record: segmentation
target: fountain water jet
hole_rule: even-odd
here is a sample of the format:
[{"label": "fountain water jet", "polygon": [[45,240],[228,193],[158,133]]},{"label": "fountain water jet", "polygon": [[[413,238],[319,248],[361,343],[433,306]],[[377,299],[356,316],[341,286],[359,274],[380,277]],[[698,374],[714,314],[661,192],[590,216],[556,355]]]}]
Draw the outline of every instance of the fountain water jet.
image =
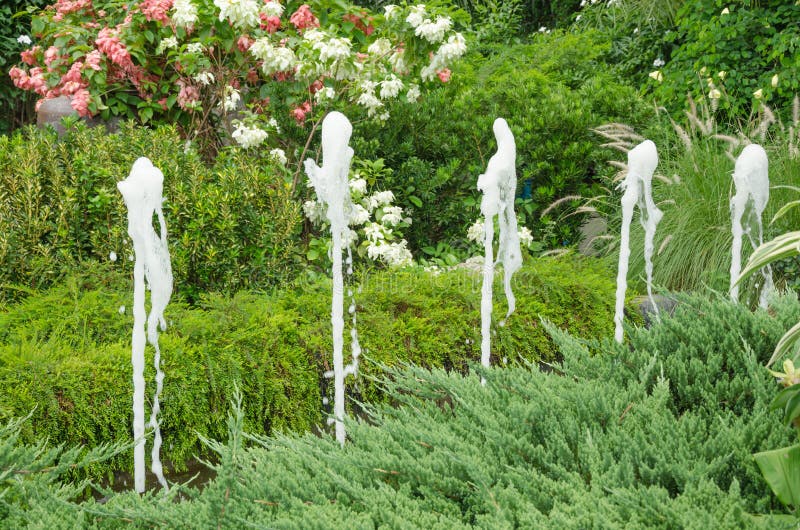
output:
[{"label": "fountain water jet", "polygon": [[617,282],[615,314],[615,340],[621,343],[623,339],[623,326],[625,295],[627,287],[627,275],[630,252],[630,225],[632,220],[634,207],[639,206],[641,224],[645,230],[645,248],[644,248],[648,295],[655,314],[658,315],[658,308],[652,296],[652,256],[654,249],[654,240],[656,228],[663,215],[654,203],[652,195],[652,177],[659,161],[655,144],[651,140],[646,140],[628,152],[628,174],[619,187],[624,191],[621,201],[623,216],[621,232]]},{"label": "fountain water jet", "polygon": [[[521,268],[522,260],[514,204],[516,189],[516,149],[514,136],[505,119],[497,118],[493,124],[498,150],[490,159],[485,173],[478,177],[477,187],[483,194],[480,208],[484,218],[484,255],[481,307],[481,364],[487,368],[490,364],[490,340],[492,305],[492,287],[495,265],[502,262],[504,270],[504,288],[508,305],[506,318],[515,310],[515,299],[511,286],[511,279],[514,273]],[[497,262],[493,259],[494,216],[498,216],[500,237]],[[501,326],[506,321],[502,319]]]},{"label": "fountain water jet", "polygon": [[[117,184],[128,211],[128,233],[133,241],[135,258],[134,269],[134,300],[133,307],[134,323],[132,337],[132,357],[134,392],[133,398],[134,472],[135,490],[140,493],[145,490],[144,396],[145,390],[144,368],[146,339],[155,349],[154,363],[156,371],[156,390],[154,395],[149,426],[154,429],[151,468],[162,487],[167,488],[160,460],[161,437],[158,416],[160,409],[159,399],[163,386],[164,375],[160,366],[160,350],[158,342],[158,326],[162,331],[166,329],[164,311],[170,300],[173,283],[170,259],[167,243],[167,231],[162,209],[163,173],[145,157],[136,160],[128,177]],[[148,316],[145,309],[146,287],[150,290],[151,311]],[[154,213],[158,219],[161,234],[156,234],[152,224]]]},{"label": "fountain water jet", "polygon": [[[746,234],[754,250],[763,243],[763,234],[762,215],[769,198],[768,157],[761,145],[751,144],[746,146],[736,161],[733,175],[736,191],[730,202],[733,242],[730,275],[730,296],[734,302],[738,302],[739,286],[736,282],[741,271],[742,236]],[[766,266],[762,271],[764,282],[759,298],[759,305],[763,308],[767,308],[767,295],[773,286],[771,268]],[[752,231],[754,223],[757,228],[757,241],[753,236]],[[743,226],[744,216],[748,216],[747,221]]]},{"label": "fountain water jet", "polygon": [[[342,253],[345,237],[349,230],[348,224],[352,208],[348,177],[353,151],[348,145],[352,132],[352,126],[346,117],[338,112],[331,112],[324,119],[322,125],[322,148],[323,164],[320,168],[313,159],[307,159],[304,163],[306,172],[319,200],[326,208],[326,216],[331,225],[332,245],[331,258],[333,263],[332,272],[333,279],[331,321],[333,330],[333,352],[334,370],[324,375],[334,377],[334,418],[336,439],[343,446],[346,436],[343,420],[345,411],[344,379],[348,375],[356,375],[360,350],[354,326],[351,331],[352,363],[345,366],[343,361],[344,303],[344,287],[342,265]],[[352,257],[348,246],[348,270],[351,270]],[[354,324],[355,322],[355,305],[351,304]]]}]

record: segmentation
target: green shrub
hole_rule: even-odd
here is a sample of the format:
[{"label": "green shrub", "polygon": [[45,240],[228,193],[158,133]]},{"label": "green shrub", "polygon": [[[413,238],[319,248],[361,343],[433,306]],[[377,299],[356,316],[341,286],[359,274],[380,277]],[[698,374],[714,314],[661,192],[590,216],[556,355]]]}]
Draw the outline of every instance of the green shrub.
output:
[{"label": "green shrub", "polygon": [[[247,430],[262,434],[283,430],[306,431],[321,421],[321,395],[333,395],[321,373],[330,369],[330,282],[325,279],[267,296],[242,292],[231,298],[211,294],[195,309],[175,300],[167,309],[168,330],[161,335],[165,381],[162,402],[165,458],[179,467],[200,449],[195,432],[211,437],[223,437],[226,405],[237,383],[248,403]],[[120,275],[101,271],[89,276],[73,277],[63,285],[30,297],[0,314],[0,385],[7,389],[0,397],[0,420],[35,412],[23,431],[23,439],[30,442],[46,435],[53,443],[94,445],[105,441],[126,440],[130,435],[130,356],[131,310],[119,314],[118,308],[131,302]],[[359,339],[369,361],[362,363],[362,375],[348,391],[355,403],[382,399],[373,377],[382,373],[376,362],[390,365],[406,362],[466,371],[468,364],[480,358],[480,273],[461,270],[433,276],[421,271],[378,272],[365,278],[356,296]],[[581,335],[596,337],[612,334],[613,288],[606,271],[590,260],[535,260],[516,275],[517,310],[493,337],[493,363],[557,359],[557,353],[538,319],[541,315]],[[505,301],[496,302],[496,318],[505,314]],[[112,464],[118,468],[130,468],[127,457]],[[495,292],[502,293],[499,275]],[[147,370],[152,391],[152,368]]]},{"label": "green shrub", "polygon": [[[753,451],[789,440],[791,429],[778,427],[778,414],[767,410],[776,385],[762,365],[784,328],[800,316],[800,302],[786,297],[776,305],[776,318],[762,311],[754,313],[725,301],[683,297],[675,313],[649,331],[633,330],[630,344],[620,345],[609,339],[591,343],[592,356],[585,341],[554,330],[565,364],[550,374],[526,367],[487,370],[485,387],[474,377],[410,367],[393,371],[383,384],[399,406],[372,406],[366,419],[348,421],[348,443],[342,449],[331,436],[302,435],[267,438],[245,436],[241,406],[234,405],[227,444],[215,444],[220,456],[216,479],[201,491],[182,489],[167,499],[130,493],[115,495],[101,506],[91,500],[80,506],[62,502],[55,508],[65,520],[80,516],[85,526],[112,528],[124,521],[132,527],[239,528],[250,525],[274,528],[473,528],[736,529],[797,527],[796,517],[769,513],[779,509],[750,455]],[[25,510],[18,509],[9,523],[25,524],[54,517],[46,497],[33,499]]]},{"label": "green shrub", "polygon": [[222,153],[212,168],[205,167],[197,154],[185,148],[174,128],[164,126],[152,131],[125,123],[118,134],[107,134],[103,128],[88,129],[78,123],[60,140],[54,133],[28,129],[0,139],[0,238],[0,300],[14,296],[18,288],[41,288],[87,261],[106,261],[112,251],[120,257],[115,266],[128,272],[132,267],[127,258],[134,253],[127,232],[127,211],[115,184],[129,173],[131,165],[139,156],[148,156],[164,174],[165,209],[174,276],[181,291],[193,298],[205,290],[233,291],[244,287],[266,287],[290,276],[300,227],[299,203],[291,200],[291,192],[280,167],[260,165],[260,161],[234,151]]},{"label": "green shrub", "polygon": [[577,220],[567,219],[556,223],[551,215],[540,220],[541,211],[558,197],[590,190],[607,167],[589,129],[608,120],[625,118],[637,121],[646,115],[633,90],[621,85],[604,73],[591,35],[553,33],[539,36],[533,44],[498,47],[485,56],[474,54],[457,66],[458,71],[449,84],[430,93],[417,106],[394,106],[389,126],[382,129],[360,127],[355,149],[365,158],[383,158],[395,172],[381,186],[394,191],[400,205],[410,213],[415,223],[404,233],[414,251],[443,242],[457,248],[463,247],[467,229],[479,216],[479,196],[475,183],[495,150],[492,123],[496,117],[505,117],[516,137],[518,190],[521,196],[528,187],[528,198],[518,200],[518,208],[526,214],[524,223],[533,230],[534,236],[552,247],[576,241]]},{"label": "green shrub", "polygon": [[[710,79],[725,92],[719,103],[731,122],[746,118],[754,104],[754,93],[761,88],[764,102],[779,110],[788,109],[793,98],[800,87],[800,56],[795,52],[800,30],[796,23],[800,15],[800,5],[793,0],[741,1],[735,2],[688,0],[683,3],[676,17],[677,30],[668,34],[667,39],[674,47],[671,58],[663,68],[664,82],[655,84],[654,94],[660,103],[675,111],[682,110],[683,96],[690,92],[697,100],[708,95],[710,88],[706,80]],[[727,72],[724,81],[716,74],[721,71]],[[778,75],[777,86],[772,86],[773,75]],[[730,12],[724,14],[724,8]]]}]

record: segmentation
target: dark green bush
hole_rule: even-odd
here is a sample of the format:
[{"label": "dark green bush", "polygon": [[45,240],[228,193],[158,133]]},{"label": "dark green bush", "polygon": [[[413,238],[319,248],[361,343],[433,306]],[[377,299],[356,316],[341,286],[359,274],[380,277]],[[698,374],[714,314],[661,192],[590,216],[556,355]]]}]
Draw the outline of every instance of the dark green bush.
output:
[{"label": "dark green bush", "polygon": [[[654,94],[660,103],[674,110],[683,110],[686,92],[698,99],[709,93],[708,77],[725,93],[719,101],[720,109],[727,113],[730,122],[735,122],[747,117],[753,107],[754,101],[753,93],[759,89],[763,91],[762,101],[779,110],[788,109],[800,86],[800,56],[796,51],[800,31],[797,22],[800,17],[800,5],[793,0],[774,0],[760,1],[740,0],[735,2],[688,0],[683,3],[676,18],[677,29],[666,36],[674,47],[671,59],[663,69],[664,82],[655,84]],[[778,74],[777,87],[772,87],[771,78]],[[724,81],[716,75],[721,71],[727,72]],[[729,14],[722,14],[723,8],[728,8]]]},{"label": "dark green bush", "polygon": [[112,251],[120,257],[115,266],[129,272],[132,247],[127,231],[127,211],[115,184],[127,176],[135,159],[147,155],[164,174],[165,209],[174,276],[180,291],[193,298],[205,290],[228,291],[269,286],[290,277],[298,241],[301,220],[299,204],[291,199],[291,192],[280,167],[260,165],[259,161],[234,151],[221,154],[211,169],[205,166],[195,152],[186,149],[174,128],[164,126],[152,131],[125,123],[118,134],[107,134],[103,128],[90,129],[78,124],[59,140],[53,132],[26,129],[0,139],[0,300],[14,297],[15,288],[40,288],[87,261],[106,261]]},{"label": "dark green bush", "polygon": [[[195,432],[212,437],[223,437],[226,405],[237,383],[248,403],[247,430],[258,434],[282,430],[306,431],[321,421],[322,395],[333,395],[321,373],[331,368],[330,281],[321,281],[266,296],[242,292],[230,299],[217,295],[206,297],[196,309],[175,301],[167,308],[168,330],[161,335],[165,379],[162,426],[166,459],[181,465],[200,449]],[[94,445],[106,441],[127,440],[130,432],[130,356],[131,310],[120,315],[118,308],[131,302],[119,274],[99,272],[89,276],[73,277],[64,285],[38,294],[0,314],[0,385],[7,389],[0,397],[0,419],[20,416],[34,410],[32,421],[26,425],[22,438],[30,442],[46,435],[53,443]],[[359,339],[370,362],[362,363],[362,374],[347,391],[356,402],[380,400],[381,392],[371,377],[381,373],[375,361],[389,365],[406,362],[466,371],[468,364],[480,359],[480,274],[461,270],[435,276],[419,271],[381,272],[367,277],[356,295]],[[517,311],[503,327],[497,327],[493,342],[493,363],[556,359],[557,353],[538,319],[542,316],[585,336],[597,337],[612,334],[613,288],[606,271],[593,261],[535,260],[516,276]],[[494,311],[497,318],[505,314],[505,302],[498,301]],[[113,464],[127,469],[130,463],[125,459]],[[495,292],[502,292],[499,276]],[[150,390],[153,369],[148,368]]]},{"label": "dark green bush", "polygon": [[[761,311],[753,313],[727,302],[683,297],[675,313],[649,331],[633,330],[630,344],[618,345],[609,339],[592,343],[593,357],[583,340],[555,331],[565,364],[550,374],[526,367],[487,370],[485,387],[476,377],[410,367],[393,371],[383,384],[400,407],[375,406],[367,419],[348,421],[348,444],[343,448],[330,436],[244,437],[241,409],[234,405],[227,444],[216,445],[221,457],[216,479],[201,492],[181,490],[164,502],[158,498],[128,493],[114,496],[101,506],[91,501],[80,506],[61,501],[56,509],[63,519],[82,518],[81,526],[113,528],[124,520],[130,527],[240,528],[246,526],[277,528],[409,528],[710,529],[796,528],[797,518],[782,514],[751,456],[754,451],[787,443],[793,434],[767,406],[778,387],[762,365],[782,331],[800,316],[800,303],[787,297],[775,305],[776,317]],[[25,510],[17,508],[9,522],[23,525],[52,519],[53,502],[44,496],[33,499]]]},{"label": "dark green bush", "polygon": [[381,186],[394,191],[399,204],[410,211],[414,222],[405,235],[415,250],[445,242],[457,247],[464,244],[467,229],[479,216],[479,196],[475,183],[495,150],[492,123],[496,117],[505,117],[516,136],[518,191],[523,196],[527,186],[530,198],[517,200],[519,209],[525,213],[524,223],[534,231],[534,236],[552,247],[577,240],[577,222],[574,218],[553,222],[561,209],[541,220],[541,211],[556,199],[591,189],[600,173],[607,171],[604,157],[590,128],[610,120],[640,121],[646,113],[633,90],[620,84],[604,73],[591,34],[555,34],[539,36],[534,44],[499,47],[485,57],[474,54],[461,63],[449,84],[427,94],[424,100],[412,106],[396,106],[387,127],[380,129],[360,127],[356,150],[365,158],[384,158],[394,172]]}]

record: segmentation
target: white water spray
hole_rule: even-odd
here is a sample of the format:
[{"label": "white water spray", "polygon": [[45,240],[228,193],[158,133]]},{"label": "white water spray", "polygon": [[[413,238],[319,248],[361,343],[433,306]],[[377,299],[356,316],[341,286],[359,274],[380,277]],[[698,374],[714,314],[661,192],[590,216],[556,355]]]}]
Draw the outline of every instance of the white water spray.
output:
[{"label": "white water spray", "polygon": [[651,140],[646,140],[628,152],[628,174],[620,186],[624,191],[621,201],[623,217],[620,242],[620,250],[617,279],[616,301],[614,321],[615,325],[615,340],[621,343],[623,339],[623,325],[625,296],[627,287],[627,276],[630,253],[630,225],[632,220],[634,207],[638,205],[640,213],[640,221],[645,231],[645,242],[644,249],[647,289],[648,295],[654,312],[658,315],[658,308],[652,296],[652,257],[654,249],[654,239],[657,225],[664,215],[656,206],[652,196],[652,177],[659,161],[655,144]]},{"label": "white water spray", "polygon": [[[514,136],[505,119],[497,118],[493,124],[498,150],[490,159],[485,173],[479,176],[477,187],[482,192],[481,211],[484,217],[484,251],[483,278],[481,304],[481,364],[487,368],[490,364],[490,342],[492,303],[492,287],[495,265],[502,262],[504,270],[504,287],[508,305],[506,318],[515,310],[515,299],[511,286],[511,280],[514,273],[521,268],[522,260],[514,204],[516,188],[516,149]],[[496,264],[493,256],[494,216],[498,216],[500,237],[498,253]]]},{"label": "white water spray", "polygon": [[[158,342],[158,327],[166,329],[164,311],[171,296],[173,281],[167,241],[167,231],[162,209],[163,173],[144,157],[136,160],[128,177],[117,184],[128,210],[128,233],[133,242],[135,256],[134,271],[134,300],[133,307],[134,323],[132,339],[132,358],[134,393],[133,397],[134,473],[135,491],[142,493],[145,489],[145,421],[144,404],[145,382],[144,375],[145,353],[145,340],[155,348],[154,364],[156,371],[156,390],[154,395],[149,425],[154,431],[151,468],[162,487],[167,488],[160,460],[161,437],[158,416],[160,409],[159,399],[163,386],[164,375],[160,366],[160,350]],[[146,287],[151,291],[151,314],[146,314],[145,305]],[[160,235],[155,232],[152,223],[154,213],[158,217]]]},{"label": "white water spray", "polygon": [[[325,373],[327,377],[334,376],[334,418],[336,439],[343,445],[346,437],[343,420],[345,411],[345,399],[344,380],[347,375],[353,375],[357,373],[360,348],[355,330],[355,304],[351,303],[353,327],[351,331],[352,363],[345,366],[343,358],[344,305],[344,292],[342,262],[343,241],[347,232],[351,209],[348,175],[354,151],[348,145],[352,130],[352,126],[346,117],[338,112],[331,112],[324,119],[322,125],[322,148],[323,164],[320,168],[313,159],[307,159],[304,164],[311,185],[315,190],[318,198],[326,207],[326,216],[331,225],[332,245],[332,273],[333,279],[331,320],[333,331],[333,373]],[[352,257],[348,247],[348,271],[352,270]]]},{"label": "white water spray", "polygon": [[[732,246],[732,257],[730,273],[730,294],[733,301],[738,303],[739,285],[735,283],[741,271],[742,237],[746,235],[754,249],[763,244],[763,234],[762,215],[769,198],[768,158],[764,149],[760,145],[752,144],[746,146],[736,161],[733,175],[736,191],[730,202],[733,241]],[[763,308],[767,308],[767,295],[773,286],[771,268],[765,266],[762,270],[764,282],[759,298],[759,305]],[[757,235],[752,234],[754,224],[757,229]]]}]

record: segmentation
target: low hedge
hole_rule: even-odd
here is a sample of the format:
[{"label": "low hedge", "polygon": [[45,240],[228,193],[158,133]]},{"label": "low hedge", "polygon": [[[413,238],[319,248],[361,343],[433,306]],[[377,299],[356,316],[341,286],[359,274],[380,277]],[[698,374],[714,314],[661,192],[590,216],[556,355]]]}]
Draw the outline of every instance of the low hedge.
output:
[{"label": "low hedge", "polygon": [[[241,292],[232,297],[209,295],[195,307],[174,300],[166,310],[170,327],[160,336],[165,379],[161,419],[165,458],[179,467],[201,450],[196,433],[211,437],[224,437],[226,407],[237,384],[247,403],[246,430],[263,434],[284,430],[305,431],[323,423],[322,395],[333,396],[322,373],[331,368],[330,307],[330,281],[321,279],[270,294]],[[7,418],[34,413],[22,434],[23,441],[47,438],[53,443],[92,445],[128,439],[131,424],[130,309],[118,311],[131,300],[127,279],[107,267],[92,267],[91,271],[0,312],[0,386],[6,389],[0,396],[0,416]],[[421,270],[373,272],[361,279],[361,291],[356,293],[359,338],[367,360],[362,363],[362,377],[347,380],[353,402],[380,400],[381,392],[371,376],[379,374],[378,363],[393,365],[401,361],[464,371],[480,358],[480,273],[459,269],[434,276]],[[594,261],[573,258],[532,260],[515,277],[517,309],[504,326],[494,326],[493,363],[556,359],[557,352],[538,319],[544,317],[582,335],[593,337],[612,335],[613,289],[609,273]],[[506,311],[500,276],[497,276],[495,314],[499,319]],[[130,454],[110,464],[113,469],[131,469]],[[153,389],[153,369],[148,366],[148,393]]]},{"label": "low hedge", "polygon": [[[549,374],[529,365],[482,371],[487,385],[456,373],[410,367],[394,370],[382,380],[387,392],[400,406],[372,406],[368,420],[348,420],[348,443],[342,449],[332,436],[296,435],[262,438],[242,435],[247,431],[240,406],[234,404],[227,441],[216,445],[220,462],[215,479],[202,490],[175,488],[169,495],[112,494],[102,506],[91,500],[78,505],[64,500],[68,492],[34,490],[36,477],[25,477],[30,494],[22,501],[0,500],[10,506],[9,527],[49,528],[69,520],[76,528],[150,528],[412,528],[449,529],[461,528],[658,529],[797,529],[797,517],[785,513],[761,476],[751,453],[790,444],[797,434],[780,423],[780,412],[769,410],[769,402],[780,389],[763,365],[783,331],[800,317],[799,300],[787,297],[773,305],[773,312],[752,312],[727,300],[684,297],[672,317],[666,314],[652,330],[632,330],[629,344],[579,339],[562,332],[554,332],[564,362]],[[253,407],[244,400],[245,412]]]}]

